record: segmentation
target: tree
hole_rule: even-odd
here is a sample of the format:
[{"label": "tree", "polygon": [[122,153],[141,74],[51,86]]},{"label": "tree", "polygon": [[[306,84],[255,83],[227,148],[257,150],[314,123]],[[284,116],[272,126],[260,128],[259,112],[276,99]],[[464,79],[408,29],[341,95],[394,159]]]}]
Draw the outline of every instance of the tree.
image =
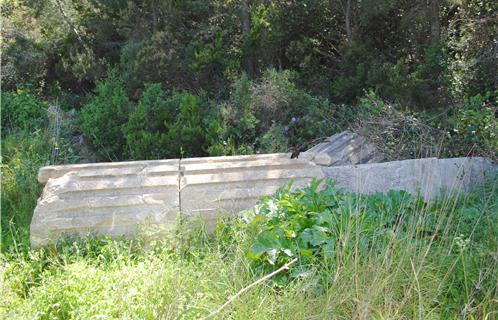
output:
[{"label": "tree", "polygon": [[242,23],[243,45],[243,61],[245,71],[250,77],[254,77],[255,73],[255,68],[254,61],[252,53],[252,48],[250,38],[251,28],[251,24],[248,0],[241,0],[241,17]]}]

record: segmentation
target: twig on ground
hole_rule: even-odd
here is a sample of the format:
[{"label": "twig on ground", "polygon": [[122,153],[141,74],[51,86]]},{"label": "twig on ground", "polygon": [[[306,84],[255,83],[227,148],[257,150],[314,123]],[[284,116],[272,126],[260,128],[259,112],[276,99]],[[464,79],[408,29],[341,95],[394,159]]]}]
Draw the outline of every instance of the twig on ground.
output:
[{"label": "twig on ground", "polygon": [[261,278],[247,286],[242,289],[236,294],[230,298],[220,307],[216,310],[212,312],[208,315],[201,320],[205,320],[211,318],[219,313],[226,307],[230,304],[242,294],[250,289],[255,286],[269,279],[275,275],[285,270],[289,269],[290,266],[298,260],[298,258],[295,258],[278,269],[267,275]]}]

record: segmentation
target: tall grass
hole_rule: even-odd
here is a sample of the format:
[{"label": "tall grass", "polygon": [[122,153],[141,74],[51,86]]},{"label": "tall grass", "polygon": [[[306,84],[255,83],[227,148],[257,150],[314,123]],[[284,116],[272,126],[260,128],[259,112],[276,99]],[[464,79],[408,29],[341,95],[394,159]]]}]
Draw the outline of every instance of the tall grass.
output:
[{"label": "tall grass", "polygon": [[[290,270],[255,287],[239,297],[219,314],[218,318],[239,319],[495,319],[498,313],[497,297],[498,225],[498,194],[496,180],[464,197],[444,197],[433,204],[403,201],[374,213],[381,215],[387,211],[395,213],[396,222],[388,223],[358,214],[358,207],[379,200],[382,195],[358,196],[354,206],[340,207],[343,213],[332,235],[338,242],[330,255],[316,255],[308,260],[303,258]],[[168,237],[154,240],[139,238],[132,240],[89,237],[77,241],[66,239],[53,246],[35,251],[14,242],[1,256],[0,274],[1,278],[0,317],[7,319],[196,319],[207,315],[240,290],[279,266],[249,259],[247,255],[261,230],[248,224],[241,219],[220,222],[214,234],[207,235],[201,226],[180,223]],[[307,270],[294,277],[292,272],[300,268]]]}]

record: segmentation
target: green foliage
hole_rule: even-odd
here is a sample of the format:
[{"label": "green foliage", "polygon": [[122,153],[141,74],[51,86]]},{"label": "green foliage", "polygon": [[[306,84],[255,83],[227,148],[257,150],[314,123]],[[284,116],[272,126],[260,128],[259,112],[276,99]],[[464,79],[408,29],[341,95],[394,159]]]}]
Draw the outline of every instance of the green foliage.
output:
[{"label": "green foliage", "polygon": [[289,151],[290,147],[300,149],[305,148],[315,139],[331,133],[333,129],[325,119],[324,115],[330,107],[328,100],[313,96],[296,86],[291,73],[287,71],[278,71],[274,69],[268,69],[259,81],[252,81],[245,74],[235,83],[228,103],[222,104],[219,108],[219,115],[221,128],[220,133],[224,144],[229,145],[234,144],[236,150],[240,145],[245,149],[267,152]]},{"label": "green foliage", "polygon": [[142,96],[135,110],[130,114],[129,119],[123,129],[123,133],[125,134],[128,148],[132,159],[159,159],[172,152],[171,148],[174,143],[169,135],[168,129],[174,123],[178,109],[178,100],[166,100],[166,94],[161,88],[160,84],[152,84],[146,86]]},{"label": "green foliage", "polygon": [[411,159],[415,158],[437,156],[446,152],[448,138],[444,131],[442,122],[437,116],[409,111],[401,111],[399,105],[387,103],[371,91],[366,93],[360,100],[354,116],[354,130],[360,134],[366,136],[371,141],[377,145],[378,149],[384,153],[387,159],[393,160],[398,159]]},{"label": "green foliage", "polygon": [[202,98],[183,91],[172,91],[168,93],[163,91],[160,84],[151,84],[146,86],[143,94],[136,108],[130,115],[129,120],[123,128],[123,132],[126,137],[128,148],[133,159],[157,159],[200,156],[205,154],[205,147],[208,143],[209,133],[216,125],[216,121],[206,126],[208,119],[206,102]]},{"label": "green foliage", "polygon": [[[315,180],[309,186],[293,190],[290,185],[281,189],[274,195],[261,199],[253,210],[247,212],[244,217],[243,229],[249,231],[250,247],[247,253],[257,271],[267,273],[297,257],[300,261],[287,272],[279,275],[275,282],[282,286],[293,280],[304,278],[308,282],[315,278],[315,274],[323,274],[321,285],[336,287],[335,296],[345,292],[332,284],[339,280],[330,280],[331,274],[346,274],[349,267],[353,269],[351,276],[369,277],[360,269],[376,274],[372,278],[372,295],[387,278],[397,279],[396,287],[410,278],[417,283],[418,289],[438,299],[431,309],[443,317],[450,317],[459,312],[471,314],[477,310],[485,313],[490,306],[487,294],[493,295],[496,277],[491,270],[496,266],[491,249],[497,247],[496,241],[498,216],[496,196],[496,176],[480,192],[488,195],[484,198],[475,197],[475,193],[466,198],[442,196],[434,203],[430,205],[404,192],[392,191],[387,193],[361,196],[339,190],[329,180],[321,187],[321,181]],[[471,278],[475,280],[489,271],[488,276],[483,277],[480,282],[482,292],[473,291]],[[430,283],[432,277],[438,278],[434,286]],[[404,271],[410,266],[416,274]],[[370,286],[367,281],[362,286]]]},{"label": "green foliage", "polygon": [[[416,208],[422,206],[423,202],[413,198],[408,194],[403,192],[390,192],[386,195],[378,194],[372,196],[360,197],[354,194],[343,192],[337,189],[331,181],[325,182],[324,187],[320,188],[322,180],[314,180],[310,185],[302,189],[292,190],[290,185],[279,190],[275,195],[263,198],[245,218],[257,235],[256,239],[249,252],[249,257],[262,265],[268,264],[280,266],[295,257],[300,257],[303,264],[317,258],[331,257],[339,245],[346,246],[352,250],[355,246],[360,254],[366,254],[374,247],[382,248],[388,243],[397,227],[397,220],[413,215]],[[350,226],[354,227],[353,231],[347,242],[340,243],[342,233]]]},{"label": "green foliage", "polygon": [[[431,205],[399,191],[366,196],[342,192],[328,182],[300,189],[282,188],[277,195],[263,199],[245,222],[238,219],[222,223],[214,234],[207,237],[202,229],[179,230],[165,240],[126,241],[104,238],[65,239],[55,246],[35,251],[29,249],[28,232],[31,216],[41,189],[35,178],[40,165],[74,162],[73,141],[93,147],[100,160],[151,159],[303,150],[330,134],[348,129],[367,136],[390,160],[439,155],[444,156],[483,155],[497,160],[496,41],[496,2],[468,0],[456,1],[247,1],[249,21],[242,20],[240,1],[25,1],[7,0],[2,3],[2,231],[0,319],[174,318],[195,319],[207,315],[244,287],[296,256],[299,260],[290,270],[277,275],[270,284],[253,287],[219,314],[219,318],[252,319],[454,318],[489,319],[496,315],[497,189],[495,183],[462,198],[443,197]],[[78,124],[68,123],[69,113],[58,116],[58,105],[80,119]],[[255,68],[244,74],[248,60]],[[250,28],[244,32],[240,26],[247,22]]]},{"label": "green foliage", "polygon": [[3,90],[15,90],[18,84],[22,83],[31,85],[36,88],[43,86],[43,79],[46,75],[45,61],[47,60],[46,54],[39,45],[32,40],[18,34],[13,40],[6,44],[2,44],[2,71],[3,81],[2,86]]},{"label": "green foliage", "polygon": [[482,154],[496,159],[498,156],[498,119],[496,118],[498,107],[498,90],[493,93],[489,92],[483,96],[477,95],[466,100],[463,105],[455,109],[449,120],[451,137],[454,144],[454,152],[459,155],[472,154]]},{"label": "green foliage", "polygon": [[98,82],[95,95],[91,97],[90,101],[84,105],[81,111],[81,129],[85,138],[95,150],[101,159],[112,160],[119,160],[127,157],[125,149],[126,141],[122,133],[122,127],[127,122],[129,113],[132,105],[126,93],[123,82],[115,72],[111,72],[106,80]]},{"label": "green foliage", "polygon": [[288,127],[284,127],[281,125],[274,123],[270,128],[260,139],[260,149],[262,153],[288,152],[288,148],[289,142],[286,136],[287,130],[288,132]]},{"label": "green foliage", "polygon": [[42,166],[49,164],[49,156],[51,152],[50,147],[49,138],[39,130],[31,134],[22,132],[2,138],[2,187],[1,208],[2,250],[12,245],[15,240],[20,240],[27,241],[29,233],[29,225],[33,211],[35,207],[37,199],[41,193],[42,186],[37,181],[38,169]]},{"label": "green foliage", "polygon": [[339,75],[332,82],[331,89],[333,97],[341,102],[350,103],[355,102],[363,95],[364,91],[372,90],[388,101],[400,103],[404,105],[432,110],[437,109],[447,104],[445,93],[447,88],[447,82],[443,75],[446,70],[448,57],[439,43],[434,43],[424,48],[419,64],[414,67],[405,62],[404,58],[394,61],[385,57],[365,44],[353,43],[344,47],[343,63],[340,67]]},{"label": "green foliage", "polygon": [[50,164],[71,163],[78,159],[70,144],[66,139],[66,134],[62,132],[55,134],[49,130],[29,128],[25,130],[17,130],[2,137],[1,142],[2,157],[1,172],[1,248],[2,252],[10,248],[22,246],[26,248],[29,247],[28,241],[29,237],[29,226],[36,202],[41,193],[42,188],[37,179],[39,168]]},{"label": "green foliage", "polygon": [[498,71],[498,66],[496,54],[496,40],[498,33],[494,17],[498,8],[496,3],[492,1],[465,0],[452,3],[452,8],[456,13],[453,18],[448,21],[448,34],[447,45],[450,49],[452,55],[449,64],[449,69],[448,76],[451,83],[451,92],[460,99],[467,99],[479,94],[496,90],[497,86],[496,75]]},{"label": "green foliage", "polygon": [[47,123],[47,108],[46,104],[38,100],[29,90],[17,89],[17,92],[8,92],[2,93],[1,101],[2,107],[2,136],[11,131],[35,131],[40,129]]}]

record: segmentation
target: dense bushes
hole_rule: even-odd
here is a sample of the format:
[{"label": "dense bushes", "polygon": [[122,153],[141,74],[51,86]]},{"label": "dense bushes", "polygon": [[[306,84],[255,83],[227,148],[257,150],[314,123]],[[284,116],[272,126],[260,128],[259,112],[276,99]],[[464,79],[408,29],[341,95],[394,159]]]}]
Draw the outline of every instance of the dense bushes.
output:
[{"label": "dense bushes", "polygon": [[82,120],[81,129],[84,135],[87,140],[102,159],[111,160],[118,160],[126,158],[125,139],[122,133],[122,127],[127,121],[132,106],[125,90],[123,82],[115,72],[111,72],[106,80],[102,81],[97,84],[96,94],[91,98],[89,103],[84,106],[81,111]]},{"label": "dense bushes", "polygon": [[326,99],[315,97],[296,86],[292,73],[288,71],[279,71],[270,69],[265,72],[260,80],[254,81],[243,75],[233,86],[232,94],[227,102],[220,105],[219,114],[221,129],[220,135],[224,142],[235,145],[235,150],[254,150],[254,152],[277,152],[288,151],[294,148],[303,148],[310,144],[314,139],[330,134],[333,130],[325,120],[325,115],[332,107]]},{"label": "dense bushes", "polygon": [[82,109],[81,128],[85,137],[90,143],[102,160],[144,159],[154,159],[205,155],[207,147],[205,123],[208,110],[205,99],[186,92],[172,91],[167,93],[157,84],[146,85],[145,89],[136,106],[127,96],[122,82],[113,72],[107,79],[99,83],[95,94]]},{"label": "dense bushes", "polygon": [[47,108],[46,104],[40,101],[27,90],[19,89],[14,92],[2,92],[1,102],[2,104],[2,132],[3,134],[14,131],[33,131],[42,127],[47,121]]},{"label": "dense bushes", "polygon": [[204,155],[207,143],[206,138],[206,128],[204,123],[207,112],[206,102],[199,97],[186,92],[173,91],[166,94],[158,84],[147,85],[136,108],[130,115],[129,121],[124,127],[124,133],[126,137],[127,146],[133,159],[161,159],[182,156],[190,157]]},{"label": "dense bushes", "polygon": [[[266,197],[260,200],[253,210],[248,212],[244,218],[257,235],[248,255],[262,267],[266,264],[275,265],[281,265],[299,256],[304,264],[309,263],[315,258],[330,259],[339,248],[350,250],[356,249],[359,254],[364,255],[371,251],[382,250],[391,240],[398,227],[397,223],[404,219],[412,220],[417,210],[423,210],[424,202],[404,192],[392,192],[363,197],[359,197],[355,194],[346,193],[336,188],[332,181],[326,181],[323,188],[319,189],[322,180],[314,180],[304,188],[292,191],[291,185],[281,188],[275,195]],[[349,228],[354,228],[349,239],[345,239],[340,236]]]},{"label": "dense bushes", "polygon": [[42,187],[37,181],[37,176],[39,168],[50,163],[51,146],[49,141],[50,137],[43,132],[39,130],[33,134],[19,133],[2,138],[1,144],[2,152],[2,186],[1,209],[2,249],[12,246],[15,241],[22,241],[27,242],[29,235],[29,226],[37,198],[39,197]]},{"label": "dense bushes", "polygon": [[107,160],[130,159],[151,159],[264,152],[284,152],[294,148],[302,148],[318,137],[323,137],[333,132],[324,119],[330,105],[327,100],[312,96],[295,85],[290,72],[271,69],[266,72],[260,81],[252,81],[244,74],[233,86],[233,90],[227,102],[215,102],[204,93],[195,95],[186,91],[171,90],[166,92],[160,84],[147,84],[136,104],[127,97],[122,80],[113,72],[106,80],[99,82],[95,94],[82,109],[81,126],[84,135],[101,159]]},{"label": "dense bushes", "polygon": [[402,104],[387,102],[372,91],[365,92],[356,105],[333,104],[324,98],[313,96],[297,86],[292,72],[269,69],[257,80],[251,80],[244,74],[233,84],[229,97],[224,101],[214,99],[204,92],[196,95],[186,91],[164,90],[160,84],[146,84],[136,103],[128,98],[121,79],[115,72],[99,84],[89,103],[83,107],[81,128],[85,137],[103,160],[152,159],[215,155],[228,155],[254,153],[286,152],[292,150],[304,150],[321,139],[343,130],[352,130],[369,138],[386,155],[386,159],[401,159],[434,156],[447,156],[484,155],[495,159],[497,155],[496,138],[497,134],[495,94],[478,95],[468,100],[445,116],[402,109]]},{"label": "dense bushes", "polygon": [[53,164],[70,163],[79,160],[71,142],[71,133],[66,124],[62,123],[56,108],[52,106],[48,109],[46,105],[33,95],[23,90],[17,90],[17,92],[7,93],[2,93],[2,136],[0,140],[2,153],[1,172],[1,251],[11,248],[21,246],[27,246],[31,217],[42,188],[37,179],[38,171],[40,167]]},{"label": "dense bushes", "polygon": [[414,67],[407,63],[403,59],[393,60],[392,57],[387,57],[363,43],[352,43],[344,47],[343,63],[339,67],[339,75],[332,80],[331,84],[330,93],[334,100],[347,103],[355,103],[367,91],[372,91],[387,101],[396,102],[408,106],[416,107],[427,110],[436,110],[447,104],[447,82],[443,75],[446,70],[448,57],[439,43],[434,43],[425,48],[419,64]]},{"label": "dense bushes", "polygon": [[452,138],[455,143],[451,149],[452,153],[460,155],[471,154],[481,154],[498,160],[498,90],[493,93],[489,92],[484,95],[476,95],[466,100],[463,105],[454,109],[449,119],[449,123],[452,128],[449,132]]}]

